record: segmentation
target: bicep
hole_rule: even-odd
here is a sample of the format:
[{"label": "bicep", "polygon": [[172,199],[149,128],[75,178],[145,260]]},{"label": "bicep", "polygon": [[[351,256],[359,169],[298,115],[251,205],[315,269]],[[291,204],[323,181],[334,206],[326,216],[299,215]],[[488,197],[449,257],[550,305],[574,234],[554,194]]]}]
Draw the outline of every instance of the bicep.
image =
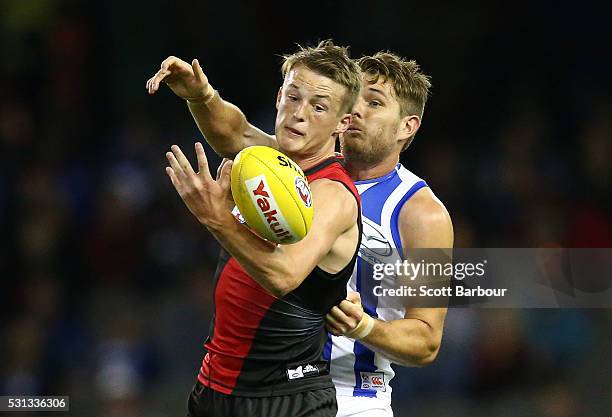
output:
[{"label": "bicep", "polygon": [[[452,250],[454,239],[452,222],[448,212],[442,203],[429,188],[423,188],[412,197],[401,209],[398,225],[405,258],[409,260],[412,251],[417,252],[419,259],[424,258],[427,263],[445,263],[452,260]],[[443,325],[447,310],[446,307],[417,307],[413,308],[406,308],[404,318],[420,321],[429,328],[436,337],[441,337]],[[433,283],[432,277],[427,278]],[[443,250],[430,250],[432,249],[445,249]],[[444,278],[443,283],[448,282]],[[431,304],[426,301],[427,305]]]},{"label": "bicep", "polygon": [[314,209],[314,217],[312,226],[305,238],[298,242],[290,245],[281,245],[280,248],[303,278],[315,268],[331,250],[334,244],[342,234],[357,222],[358,209],[356,200],[342,184],[328,180],[319,180],[311,185]]}]

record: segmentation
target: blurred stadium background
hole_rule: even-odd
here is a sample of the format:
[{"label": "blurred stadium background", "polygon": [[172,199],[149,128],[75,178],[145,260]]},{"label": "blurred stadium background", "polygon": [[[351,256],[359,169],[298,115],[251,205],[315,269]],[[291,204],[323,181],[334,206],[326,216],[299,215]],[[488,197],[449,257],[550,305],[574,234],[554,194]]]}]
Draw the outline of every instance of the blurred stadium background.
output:
[{"label": "blurred stadium background", "polygon": [[[173,142],[189,148],[199,136],[184,104],[166,89],[151,99],[143,86],[165,56],[198,57],[212,83],[224,97],[241,106],[252,122],[272,132],[275,94],[280,83],[279,55],[293,51],[294,45],[329,37],[350,46],[354,57],[386,48],[418,61],[435,84],[421,131],[402,159],[408,167],[426,179],[447,206],[454,220],[457,247],[612,247],[612,122],[611,3],[535,1],[492,4],[473,0],[442,6],[421,2],[330,1],[289,3],[144,1],[1,0],[0,7],[0,228],[2,235],[0,258],[0,394],[70,394],[74,416],[166,417],[184,415],[185,401],[197,372],[211,314],[211,275],[219,247],[188,213],[166,178],[164,152]],[[513,416],[574,417],[612,415],[611,310],[455,310],[449,312],[442,349],[436,363],[423,369],[399,369],[393,392],[396,416]]]}]

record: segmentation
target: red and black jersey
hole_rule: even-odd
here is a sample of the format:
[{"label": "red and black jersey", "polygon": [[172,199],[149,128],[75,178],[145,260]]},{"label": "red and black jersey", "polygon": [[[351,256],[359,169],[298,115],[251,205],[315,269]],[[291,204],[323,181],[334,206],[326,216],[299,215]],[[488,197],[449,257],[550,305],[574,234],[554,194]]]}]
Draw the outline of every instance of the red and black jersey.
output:
[{"label": "red and black jersey", "polygon": [[[352,260],[338,273],[330,274],[317,267],[312,271],[299,287],[281,298],[271,295],[244,270],[235,259],[223,251],[215,275],[215,312],[209,337],[205,344],[206,353],[198,377],[200,382],[211,389],[226,394],[254,397],[284,395],[333,386],[329,373],[329,365],[322,355],[327,336],[324,326],[325,316],[331,308],[346,297],[346,285],[353,271],[359,246],[358,241]],[[324,178],[340,182],[352,193],[359,206],[360,200],[358,192],[339,158],[333,157],[304,172],[310,182]],[[359,235],[361,239],[361,219],[358,218]]]}]

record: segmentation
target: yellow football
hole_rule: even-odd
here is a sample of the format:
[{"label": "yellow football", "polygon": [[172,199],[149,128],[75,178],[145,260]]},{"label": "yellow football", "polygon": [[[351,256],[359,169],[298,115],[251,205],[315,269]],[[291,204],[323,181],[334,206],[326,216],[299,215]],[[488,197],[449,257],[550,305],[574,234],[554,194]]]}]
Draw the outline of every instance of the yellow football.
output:
[{"label": "yellow football", "polygon": [[231,173],[231,190],[234,201],[242,217],[250,227],[267,240],[277,243],[285,244],[294,243],[304,238],[312,225],[313,217],[313,207],[311,191],[306,177],[297,164],[284,154],[272,148],[264,146],[251,146],[241,151],[234,160]]}]

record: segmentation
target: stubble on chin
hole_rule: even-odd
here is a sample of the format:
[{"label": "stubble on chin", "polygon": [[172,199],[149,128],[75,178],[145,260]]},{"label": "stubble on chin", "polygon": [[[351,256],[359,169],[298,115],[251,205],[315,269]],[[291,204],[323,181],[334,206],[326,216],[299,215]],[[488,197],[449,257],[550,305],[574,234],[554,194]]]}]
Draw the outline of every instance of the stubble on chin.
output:
[{"label": "stubble on chin", "polygon": [[343,140],[341,143],[341,147],[342,153],[348,163],[349,163],[362,165],[371,163],[372,155],[369,146],[365,144],[352,141]]}]

